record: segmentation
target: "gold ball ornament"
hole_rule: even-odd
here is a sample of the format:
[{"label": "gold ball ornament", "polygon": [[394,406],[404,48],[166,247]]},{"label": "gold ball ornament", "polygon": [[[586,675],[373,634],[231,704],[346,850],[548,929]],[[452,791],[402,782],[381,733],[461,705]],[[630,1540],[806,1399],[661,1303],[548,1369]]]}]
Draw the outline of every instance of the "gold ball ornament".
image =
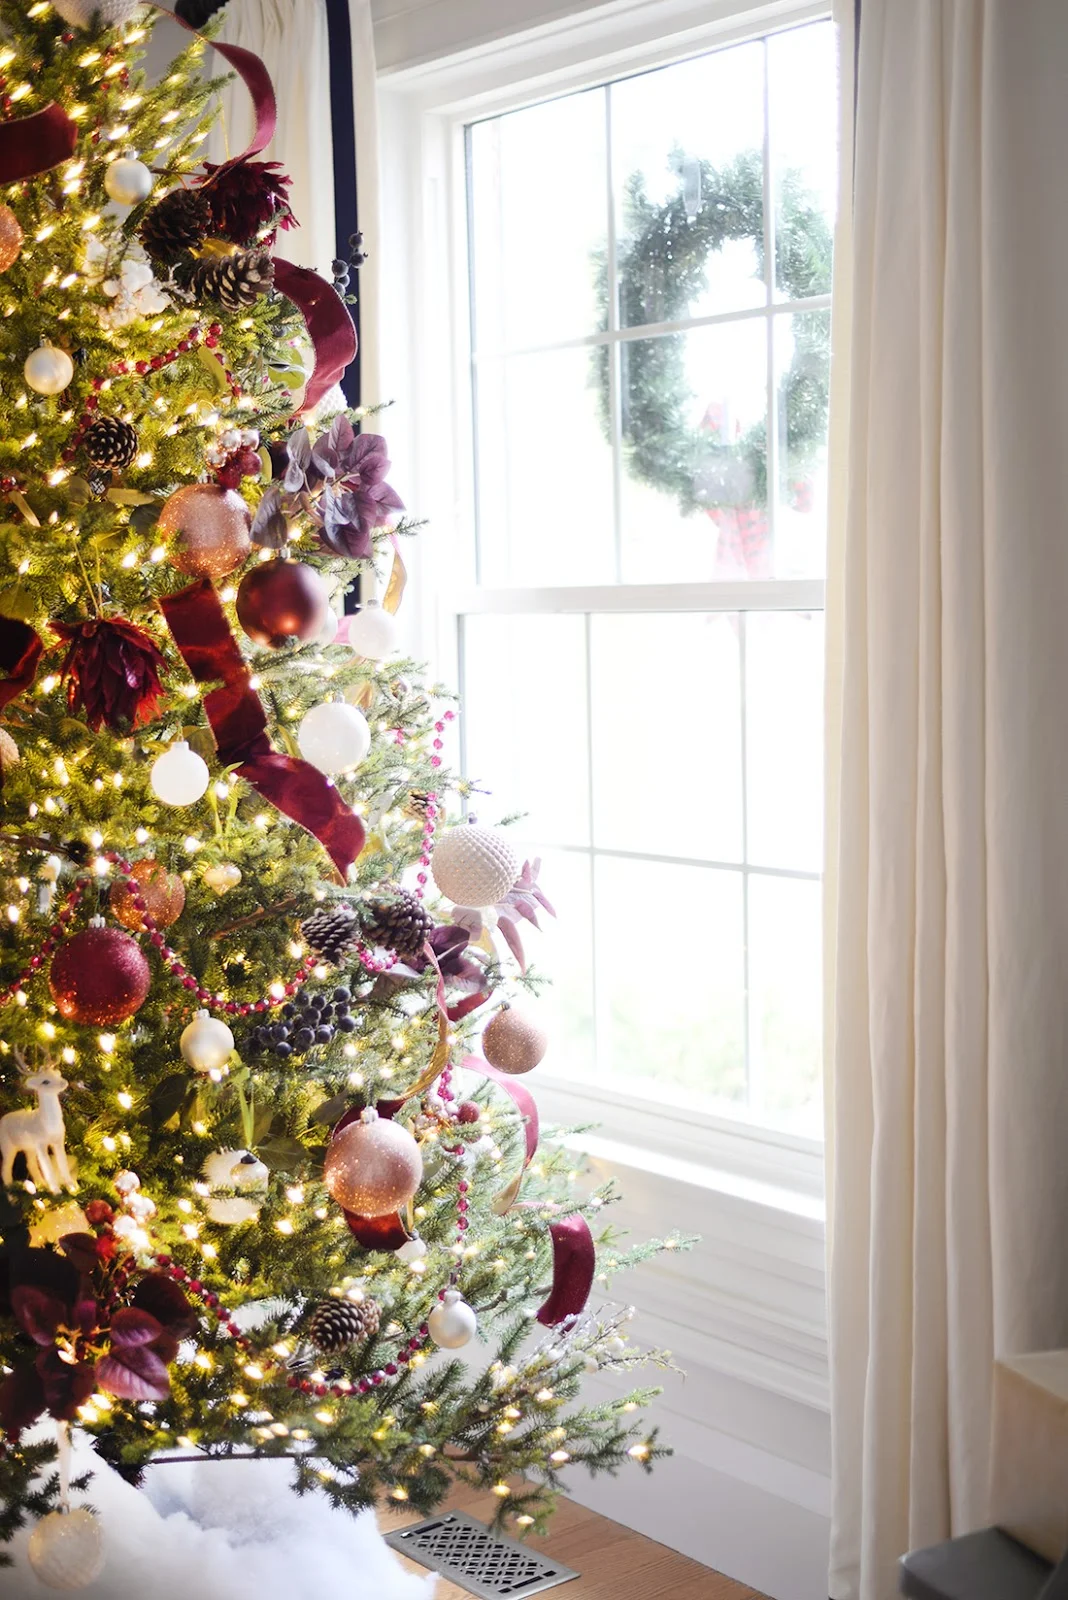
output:
[{"label": "gold ball ornament", "polygon": [[407,1129],[390,1119],[381,1118],[369,1107],[360,1118],[335,1132],[327,1149],[324,1166],[324,1182],[333,1199],[346,1210],[360,1216],[375,1217],[391,1215],[414,1196],[422,1179],[423,1163],[419,1146]]},{"label": "gold ball ornament", "polygon": [[87,1587],[100,1575],[106,1560],[100,1520],[89,1508],[80,1507],[67,1512],[55,1511],[42,1518],[33,1529],[27,1549],[29,1563],[38,1580],[48,1588],[70,1592]]},{"label": "gold ball ornament", "polygon": [[0,773],[5,772],[17,766],[21,760],[21,754],[15,741],[7,731],[0,727]]},{"label": "gold ball ornament", "polygon": [[23,230],[14,212],[7,205],[0,205],[0,273],[7,271],[14,263],[20,254],[24,240]]},{"label": "gold ball ornament", "polygon": [[[183,880],[178,874],[170,873],[157,861],[147,858],[132,863],[131,873],[149,914],[160,927],[169,927],[179,918],[185,906],[186,892]],[[125,926],[136,932],[145,931],[142,914],[134,903],[131,883],[127,879],[113,886],[109,899],[110,908],[117,919]]]},{"label": "gold ball ornament", "polygon": [[490,1065],[509,1075],[521,1075],[531,1071],[543,1060],[548,1047],[548,1038],[545,1032],[525,1014],[512,1008],[504,1008],[487,1024],[482,1036],[483,1054]]},{"label": "gold ball ornament", "polygon": [[234,863],[219,863],[205,868],[203,875],[205,884],[221,897],[242,882],[242,870]]},{"label": "gold ball ornament", "polygon": [[169,557],[173,565],[185,575],[216,580],[231,573],[246,560],[251,550],[251,516],[246,502],[236,491],[225,489],[213,482],[186,486],[173,493],[163,506],[158,525],[162,538],[172,541]]},{"label": "gold ball ornament", "polygon": [[29,1241],[31,1247],[38,1248],[58,1243],[61,1239],[70,1234],[92,1232],[91,1227],[82,1209],[76,1202],[70,1201],[39,1214],[30,1224]]}]

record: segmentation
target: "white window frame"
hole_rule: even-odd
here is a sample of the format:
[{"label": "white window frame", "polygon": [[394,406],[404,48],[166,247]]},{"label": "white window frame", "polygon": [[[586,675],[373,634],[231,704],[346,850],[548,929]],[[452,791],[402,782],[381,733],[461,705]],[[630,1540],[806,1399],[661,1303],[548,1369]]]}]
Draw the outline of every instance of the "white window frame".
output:
[{"label": "white window frame", "polygon": [[[471,122],[789,26],[830,16],[830,0],[777,0],[757,5],[740,0],[617,0],[516,35],[380,76],[383,161],[383,238],[389,242],[382,308],[384,394],[405,397],[384,428],[410,501],[432,525],[415,554],[413,649],[428,658],[443,681],[459,681],[459,618],[481,612],[823,610],[823,580],[485,590],[475,584],[470,332],[469,328],[465,127]],[[709,1112],[673,1109],[596,1082],[574,1083],[553,1076],[548,1064],[539,1070],[539,1101],[545,1114],[560,1123],[598,1123],[598,1134],[575,1139],[593,1155],[793,1215],[801,1226],[822,1230],[823,1142]],[[752,313],[766,317],[786,308],[775,305]]]}]

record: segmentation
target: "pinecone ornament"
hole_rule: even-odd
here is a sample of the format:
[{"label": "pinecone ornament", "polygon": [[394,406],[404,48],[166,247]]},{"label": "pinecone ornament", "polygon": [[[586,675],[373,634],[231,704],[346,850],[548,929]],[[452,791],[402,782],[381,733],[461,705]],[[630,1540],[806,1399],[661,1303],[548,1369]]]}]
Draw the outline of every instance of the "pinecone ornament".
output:
[{"label": "pinecone ornament", "polygon": [[164,264],[173,264],[189,251],[201,244],[207,236],[212,222],[211,208],[206,196],[196,189],[183,189],[172,191],[151,208],[141,224],[140,237],[146,251],[154,261]]},{"label": "pinecone ornament", "polygon": [[84,445],[90,461],[98,468],[113,468],[121,470],[129,466],[135,458],[138,448],[138,433],[133,425],[119,418],[102,416],[92,423],[84,435]]},{"label": "pinecone ornament", "polygon": [[365,940],[369,944],[392,950],[400,957],[419,955],[435,924],[416,897],[407,891],[399,891],[395,898],[368,903],[363,922]]},{"label": "pinecone ornament", "polygon": [[301,923],[301,934],[307,944],[321,960],[328,964],[338,963],[360,938],[360,926],[354,910],[344,901],[335,906],[320,910]]},{"label": "pinecone ornament", "polygon": [[274,263],[270,251],[262,246],[221,257],[208,258],[194,262],[182,275],[183,285],[199,300],[207,299],[219,303],[224,309],[235,312],[247,309],[273,286]]},{"label": "pinecone ornament", "polygon": [[359,1302],[344,1300],[323,1301],[314,1311],[307,1325],[307,1338],[321,1352],[329,1355],[342,1351],[357,1342],[372,1338],[377,1334],[380,1324],[380,1309],[374,1300],[366,1299]]}]

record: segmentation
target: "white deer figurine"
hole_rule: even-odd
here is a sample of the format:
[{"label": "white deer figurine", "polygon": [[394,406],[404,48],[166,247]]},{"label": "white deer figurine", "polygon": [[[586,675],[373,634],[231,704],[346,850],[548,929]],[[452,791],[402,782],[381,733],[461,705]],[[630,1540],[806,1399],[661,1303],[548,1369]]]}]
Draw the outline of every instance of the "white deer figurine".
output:
[{"label": "white deer figurine", "polygon": [[14,1161],[20,1152],[24,1155],[30,1181],[54,1194],[59,1194],[61,1186],[73,1193],[77,1188],[71,1173],[65,1148],[65,1128],[59,1097],[69,1086],[60,1073],[50,1064],[37,1071],[32,1070],[17,1048],[14,1054],[25,1087],[35,1093],[38,1103],[36,1108],[12,1111],[0,1118],[0,1181],[7,1187],[14,1183]]}]

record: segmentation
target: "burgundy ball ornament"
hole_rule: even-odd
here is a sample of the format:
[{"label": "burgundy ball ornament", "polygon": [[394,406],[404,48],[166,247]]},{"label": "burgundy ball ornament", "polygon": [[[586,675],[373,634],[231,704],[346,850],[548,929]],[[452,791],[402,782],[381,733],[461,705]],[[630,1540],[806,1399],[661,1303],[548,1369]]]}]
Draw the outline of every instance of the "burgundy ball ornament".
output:
[{"label": "burgundy ball ornament", "polygon": [[333,1199],[346,1210],[360,1216],[375,1217],[393,1215],[414,1196],[422,1179],[423,1164],[419,1146],[409,1131],[393,1120],[379,1117],[373,1108],[366,1108],[357,1120],[336,1131],[327,1149],[324,1166],[324,1182]]},{"label": "burgundy ball ornament", "polygon": [[523,1012],[510,1007],[501,1010],[487,1025],[482,1036],[482,1047],[485,1058],[490,1065],[509,1075],[522,1075],[537,1067],[548,1049],[548,1038],[544,1031]]},{"label": "burgundy ball ornament", "polygon": [[169,557],[173,565],[185,575],[216,580],[232,572],[248,558],[251,550],[251,517],[247,504],[237,492],[214,483],[199,483],[184,486],[169,497],[163,507],[158,524],[161,536],[171,542]]},{"label": "burgundy ball ornament", "polygon": [[279,648],[291,642],[308,643],[318,638],[326,622],[329,609],[329,595],[317,572],[305,563],[277,558],[252,568],[243,577],[237,593],[236,607],[238,618],[245,633],[255,644],[271,648]]},{"label": "burgundy ball ornament", "polygon": [[65,941],[53,956],[49,973],[49,990],[60,1014],[66,1021],[97,1026],[115,1026],[135,1014],[148,996],[151,978],[149,965],[137,942],[125,931],[105,924],[103,917],[93,917],[86,929]]}]

